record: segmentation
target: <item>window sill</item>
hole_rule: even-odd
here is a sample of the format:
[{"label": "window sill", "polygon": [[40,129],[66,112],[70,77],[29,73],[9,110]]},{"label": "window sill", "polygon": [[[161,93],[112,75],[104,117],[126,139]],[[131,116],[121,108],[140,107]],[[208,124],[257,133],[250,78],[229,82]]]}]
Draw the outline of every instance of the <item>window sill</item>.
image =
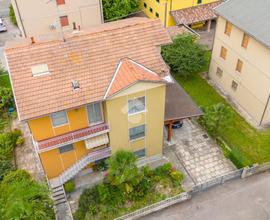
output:
[{"label": "window sill", "polygon": [[134,142],[140,140],[145,139],[145,136],[141,137],[134,139],[128,141],[130,142]]},{"label": "window sill", "polygon": [[145,111],[147,110],[142,110],[144,111],[140,111],[135,113],[128,113],[128,116],[131,116],[143,113],[147,112]]}]

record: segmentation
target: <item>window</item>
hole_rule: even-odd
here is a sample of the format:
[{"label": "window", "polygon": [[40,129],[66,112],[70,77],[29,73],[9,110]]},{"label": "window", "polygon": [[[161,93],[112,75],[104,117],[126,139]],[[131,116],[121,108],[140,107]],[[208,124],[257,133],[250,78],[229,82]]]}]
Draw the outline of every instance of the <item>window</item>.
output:
[{"label": "window", "polygon": [[221,68],[217,67],[216,75],[220,78],[221,78],[223,74],[223,70]]},{"label": "window", "polygon": [[144,111],[145,109],[145,97],[142,97],[138,98],[132,99],[128,101],[128,113],[131,114],[132,114]]},{"label": "window", "polygon": [[147,8],[147,4],[145,2],[144,4],[144,8]]},{"label": "window", "polygon": [[241,73],[243,65],[243,62],[239,59],[238,59],[236,67],[236,71],[240,72]]},{"label": "window", "polygon": [[88,104],[87,108],[89,124],[91,125],[99,123],[103,121],[101,105],[101,103],[94,103],[89,105]]},{"label": "window", "polygon": [[74,150],[73,145],[74,144],[70,144],[63,146],[59,148],[59,153],[61,154]]},{"label": "window", "polygon": [[159,13],[156,12],[156,17],[159,18]]},{"label": "window", "polygon": [[243,37],[241,46],[246,49],[248,45],[249,40],[249,36],[246,34],[244,34]]},{"label": "window", "polygon": [[160,3],[160,0],[156,0],[157,3]]},{"label": "window", "polygon": [[222,57],[225,61],[227,54],[227,49],[222,46],[221,48],[220,57]]},{"label": "window", "polygon": [[60,22],[62,27],[67,26],[69,25],[68,16],[61,16],[60,18]]},{"label": "window", "polygon": [[48,65],[46,64],[39,64],[41,65],[36,65],[31,67],[33,77],[34,76],[35,78],[35,76],[39,76],[43,75],[48,74],[50,73],[48,67]]},{"label": "window", "polygon": [[61,5],[65,4],[65,0],[56,0],[57,4],[57,5]]},{"label": "window", "polygon": [[202,2],[202,0],[197,0],[197,4],[201,4]]},{"label": "window", "polygon": [[146,156],[146,152],[145,149],[140,149],[142,150],[134,151],[134,155],[139,158],[144,157]]},{"label": "window", "polygon": [[153,12],[153,10],[150,6],[149,10],[152,14]]},{"label": "window", "polygon": [[145,137],[145,125],[139,125],[141,126],[134,127],[129,129],[129,140],[134,140],[140,138]]},{"label": "window", "polygon": [[237,89],[238,85],[233,79],[231,86],[231,87],[235,92]]},{"label": "window", "polygon": [[52,113],[51,116],[52,122],[54,127],[60,126],[68,123],[67,116],[65,111],[61,111],[61,112]]},{"label": "window", "polygon": [[225,33],[226,35],[230,36],[232,29],[232,24],[227,21],[226,20]]}]

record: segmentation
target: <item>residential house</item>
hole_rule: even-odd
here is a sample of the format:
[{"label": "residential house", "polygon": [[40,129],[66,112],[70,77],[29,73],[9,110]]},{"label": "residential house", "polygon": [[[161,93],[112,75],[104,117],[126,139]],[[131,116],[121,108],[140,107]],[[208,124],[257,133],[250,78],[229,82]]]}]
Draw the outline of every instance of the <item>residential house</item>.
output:
[{"label": "residential house", "polygon": [[103,23],[102,0],[11,0],[12,5],[15,13],[19,29],[21,30],[23,37],[28,37],[41,35],[45,35],[64,32],[75,28],[83,28]]},{"label": "residential house", "polygon": [[259,126],[265,126],[270,124],[270,108],[269,104],[270,94],[270,40],[270,27],[269,18],[270,2],[267,0],[245,0],[243,5],[243,0],[229,0],[217,8],[215,12],[219,15],[215,37],[212,57],[209,74],[211,78],[230,98],[234,103],[251,116],[254,125]]},{"label": "residential house", "polygon": [[42,164],[46,174],[51,183],[63,184],[74,176],[85,167],[105,158],[120,149],[130,150],[140,158],[149,159],[162,157],[164,124],[168,126],[169,140],[171,136],[172,123],[176,120],[201,115],[201,112],[179,85],[174,82],[160,54],[160,46],[171,43],[170,37],[159,20],[152,20],[145,18],[133,18],[104,24],[92,29],[66,35],[65,40],[59,39],[43,41],[28,39],[24,42],[7,45],[5,50],[16,103],[19,120],[27,122],[30,129],[36,151],[39,155]]},{"label": "residential house", "polygon": [[222,2],[219,0],[141,0],[140,7],[149,18],[159,18],[166,27],[178,25],[186,25],[192,27],[192,28],[201,27],[205,25],[209,26],[206,28],[210,29],[211,25],[211,21],[216,19],[216,14],[215,16],[213,9]]}]

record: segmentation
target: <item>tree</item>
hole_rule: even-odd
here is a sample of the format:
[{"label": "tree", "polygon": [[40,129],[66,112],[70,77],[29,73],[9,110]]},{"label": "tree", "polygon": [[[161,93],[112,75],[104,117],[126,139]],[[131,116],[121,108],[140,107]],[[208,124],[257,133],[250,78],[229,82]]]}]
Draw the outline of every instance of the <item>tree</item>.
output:
[{"label": "tree", "polygon": [[196,73],[202,70],[208,63],[206,46],[197,43],[197,39],[194,35],[188,34],[179,35],[173,39],[173,43],[162,47],[162,55],[167,64],[170,66],[172,73],[182,76],[186,77],[193,73]]},{"label": "tree", "polygon": [[123,190],[128,194],[133,191],[134,186],[136,186],[141,181],[142,177],[142,176],[139,172],[139,170],[136,163],[137,158],[136,157],[132,152],[126,151],[117,151],[108,161],[109,166],[108,173],[108,179],[111,185],[113,185]]},{"label": "tree", "polygon": [[139,1],[137,0],[104,0],[102,1],[103,5],[103,9],[104,19],[107,20],[112,20],[127,16],[129,14],[138,11],[139,7]]},{"label": "tree", "polygon": [[227,106],[222,103],[218,103],[205,109],[204,111],[204,115],[200,118],[200,122],[209,132],[209,133],[215,137],[217,137],[219,133],[227,127],[230,122],[232,118],[232,112],[229,106]]},{"label": "tree", "polygon": [[12,23],[17,26],[17,22],[15,14],[14,9],[12,5],[10,5],[9,10],[9,15]]},{"label": "tree", "polygon": [[3,87],[1,88],[0,89],[0,113],[1,111],[3,112],[7,112],[8,108],[12,107],[13,105],[13,94],[11,88]]},{"label": "tree", "polygon": [[53,207],[53,203],[49,196],[49,192],[46,186],[38,183],[31,178],[30,174],[23,170],[18,170],[9,173],[5,176],[3,180],[0,184],[0,216],[4,219],[15,219],[50,220],[55,219],[54,214]]}]

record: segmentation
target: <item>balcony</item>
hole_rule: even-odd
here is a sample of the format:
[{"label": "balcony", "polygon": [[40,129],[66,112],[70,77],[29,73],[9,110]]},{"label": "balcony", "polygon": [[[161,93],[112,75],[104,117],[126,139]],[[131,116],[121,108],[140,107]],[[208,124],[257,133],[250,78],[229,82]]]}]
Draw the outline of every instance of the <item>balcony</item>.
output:
[{"label": "balcony", "polygon": [[88,139],[105,133],[109,132],[109,128],[108,124],[104,123],[97,125],[78,130],[61,135],[48,139],[36,142],[34,142],[34,144],[38,152],[43,152],[69,144]]}]

